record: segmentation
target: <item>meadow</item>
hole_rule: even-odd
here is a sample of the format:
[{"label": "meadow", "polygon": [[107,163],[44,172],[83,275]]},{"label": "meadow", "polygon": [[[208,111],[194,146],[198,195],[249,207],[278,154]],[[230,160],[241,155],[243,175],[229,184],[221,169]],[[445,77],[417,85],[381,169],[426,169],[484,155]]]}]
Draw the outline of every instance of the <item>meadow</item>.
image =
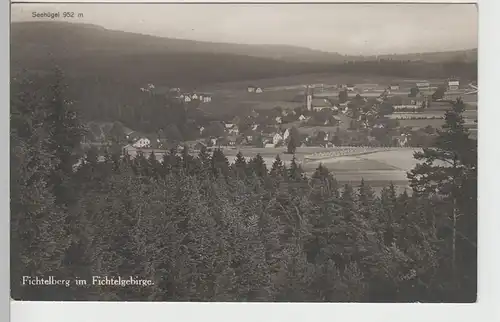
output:
[{"label": "meadow", "polygon": [[[408,183],[406,173],[418,163],[413,157],[414,152],[418,150],[413,148],[396,148],[386,149],[350,147],[324,148],[308,147],[303,148],[298,148],[295,155],[297,161],[301,166],[306,174],[311,175],[320,163],[327,167],[334,175],[338,182],[342,184],[349,183],[356,185],[360,183],[362,179],[369,183],[371,186],[380,188],[387,185],[391,182],[395,184],[401,191],[408,187]],[[293,156],[285,153],[286,148],[242,148],[240,149],[229,149],[224,151],[230,162],[233,162],[237,153],[240,152],[248,159],[252,158],[260,153],[269,169],[275,160],[276,155],[280,154],[280,159],[288,166]],[[324,158],[318,157],[312,159],[313,155],[320,155],[323,154]]]}]

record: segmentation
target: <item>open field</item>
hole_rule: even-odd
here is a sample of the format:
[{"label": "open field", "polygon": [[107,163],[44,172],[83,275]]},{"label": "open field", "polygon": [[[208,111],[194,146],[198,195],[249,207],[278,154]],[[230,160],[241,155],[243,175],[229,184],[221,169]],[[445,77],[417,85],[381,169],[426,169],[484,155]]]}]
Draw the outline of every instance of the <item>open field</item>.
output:
[{"label": "open field", "polygon": [[[305,85],[310,84],[324,84],[325,91],[321,91],[318,87],[314,92],[319,96],[327,96],[336,98],[338,95],[338,90],[332,90],[331,87],[337,84],[346,84],[351,83],[359,86],[363,90],[367,90],[361,95],[373,97],[377,97],[390,83],[400,83],[402,93],[408,94],[412,83],[404,83],[402,78],[378,76],[369,76],[334,74],[308,74],[304,75],[300,75],[249,81],[242,81],[221,83],[203,86],[196,91],[208,92],[212,93],[212,102],[207,104],[203,104],[203,109],[212,114],[227,113],[233,113],[243,108],[253,108],[257,109],[266,108],[271,108],[281,105],[287,105],[283,102],[294,102],[302,105],[302,100],[297,100],[297,97],[303,94]],[[263,89],[263,93],[247,93],[247,87],[248,85],[258,86]],[[444,80],[434,80],[434,82],[441,83]],[[349,93],[352,97],[357,93]],[[260,102],[267,102],[259,106]]]},{"label": "open field", "polygon": [[405,127],[407,126],[412,127],[419,127],[423,128],[429,125],[435,128],[439,128],[445,123],[445,119],[406,119],[402,120],[398,120],[400,124],[400,126]]},{"label": "open field", "polygon": [[[302,147],[297,149],[295,156],[297,161],[308,175],[311,175],[320,163],[327,167],[334,175],[338,182],[342,184],[349,183],[353,185],[358,185],[362,179],[378,190],[391,182],[397,186],[401,191],[408,188],[406,173],[418,163],[413,157],[413,153],[419,149],[411,148],[371,148],[347,147],[326,148],[316,147]],[[294,156],[286,153],[286,147],[274,148],[256,148],[242,147],[223,149],[230,163],[234,162],[237,153],[241,152],[248,161],[259,153],[263,158],[269,170],[278,154],[287,167]],[[168,151],[155,150],[155,154],[158,160],[162,160],[163,155]],[[151,153],[151,149],[144,149],[143,153],[147,155]],[[311,159],[311,155],[319,155],[323,157]],[[130,155],[134,157],[136,152],[130,151]],[[193,155],[198,154],[194,150]]]},{"label": "open field", "polygon": [[[408,184],[406,176],[406,172],[413,168],[417,162],[413,157],[413,153],[418,149],[408,148],[395,148],[384,151],[384,150],[374,148],[366,152],[365,149],[355,147],[351,148],[351,155],[341,155],[328,158],[328,154],[337,150],[346,150],[346,147],[330,148],[307,148],[298,148],[296,155],[297,161],[302,167],[307,174],[311,175],[318,166],[321,163],[329,169],[340,183],[350,183],[356,185],[363,179],[368,182],[374,187],[382,187],[387,185],[392,182],[404,190]],[[230,162],[234,161],[235,156],[240,150],[243,155],[249,159],[259,153],[261,154],[265,161],[267,166],[270,168],[278,153],[285,164],[289,164],[291,160],[292,156],[288,154],[284,154],[286,148],[280,148],[270,149],[264,148],[260,149],[256,148],[240,148],[242,149],[227,150],[225,152]],[[315,153],[321,153],[325,154],[325,158],[312,160],[305,158],[310,156]]]},{"label": "open field", "polygon": [[[409,88],[415,85],[414,83],[421,81],[417,79],[412,80],[400,77],[396,77],[375,75],[358,75],[335,73],[319,73],[315,74],[306,74],[282,77],[262,79],[258,80],[230,82],[219,83],[203,86],[202,90],[211,92],[215,92],[226,89],[239,90],[237,89],[246,91],[247,85],[253,85],[262,87],[263,89],[276,87],[297,89],[306,84],[324,84],[325,86],[337,84],[368,84],[372,87],[377,87],[381,85],[386,86],[392,83],[400,83],[401,87]],[[431,83],[442,84],[445,80],[435,79],[427,79]]]}]

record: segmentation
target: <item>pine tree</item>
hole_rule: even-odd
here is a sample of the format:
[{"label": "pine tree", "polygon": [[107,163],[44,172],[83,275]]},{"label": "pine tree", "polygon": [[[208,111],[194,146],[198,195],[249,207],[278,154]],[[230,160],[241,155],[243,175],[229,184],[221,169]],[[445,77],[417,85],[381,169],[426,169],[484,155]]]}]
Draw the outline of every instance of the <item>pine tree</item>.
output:
[{"label": "pine tree", "polygon": [[173,148],[171,148],[168,154],[168,160],[167,164],[171,170],[172,171],[177,173],[181,171],[182,165],[182,161],[181,157],[177,155],[177,150],[174,146]]},{"label": "pine tree", "polygon": [[[468,130],[464,126],[463,112],[466,108],[463,102],[459,98],[445,115],[445,122],[432,147],[424,148],[422,152],[415,153],[415,159],[423,161],[408,173],[411,187],[417,196],[437,196],[443,200],[443,213],[449,220],[450,224],[445,224],[452,233],[448,240],[451,248],[451,274],[453,282],[461,288],[465,287],[474,288],[473,283],[467,282],[460,286],[461,282],[466,280],[470,281],[475,280],[475,269],[462,270],[467,267],[466,262],[475,261],[477,257],[476,241],[477,237],[477,142],[469,138]],[[476,296],[463,291],[462,295],[470,299]]]},{"label": "pine tree", "polygon": [[313,201],[321,202],[330,198],[338,199],[340,196],[337,181],[325,166],[321,163],[320,163],[311,177],[310,182],[310,186],[313,188],[311,197]]},{"label": "pine tree", "polygon": [[368,208],[372,206],[374,201],[374,192],[370,186],[370,185],[365,182],[363,178],[362,179],[360,185],[358,189],[358,199],[359,207],[364,209]]},{"label": "pine tree", "polygon": [[189,147],[186,145],[184,145],[184,146],[181,153],[182,166],[185,171],[189,174],[193,174],[195,165],[193,155],[192,157],[189,153]]},{"label": "pine tree", "polygon": [[241,178],[242,179],[246,177],[247,171],[247,165],[246,161],[241,152],[240,150],[236,156],[236,158],[234,164],[232,165],[233,171],[235,174],[237,178]]},{"label": "pine tree", "polygon": [[278,181],[283,180],[286,178],[286,168],[284,164],[279,155],[277,155],[274,162],[273,162],[269,175]]},{"label": "pine tree", "polygon": [[138,151],[135,157],[132,162],[132,167],[136,175],[143,176],[149,176],[149,165],[148,161],[146,157],[142,151]]},{"label": "pine tree", "polygon": [[290,136],[290,139],[288,140],[287,149],[287,153],[291,154],[295,154],[296,148],[297,150],[298,143],[294,137]]},{"label": "pine tree", "polygon": [[303,181],[304,177],[303,176],[303,171],[299,164],[297,162],[297,158],[296,160],[295,155],[293,155],[292,160],[290,163],[290,167],[288,170],[288,179],[293,182],[298,182]]},{"label": "pine tree", "polygon": [[160,174],[160,165],[153,150],[152,150],[148,157],[148,166],[149,172],[148,174],[152,177],[158,177]]},{"label": "pine tree", "polygon": [[352,205],[354,202],[354,191],[351,185],[349,184],[345,184],[341,196],[343,202]]},{"label": "pine tree", "polygon": [[73,106],[73,102],[65,98],[65,90],[66,86],[63,82],[63,75],[60,69],[56,69],[54,73],[54,80],[49,89],[46,102],[47,117],[45,121],[50,131],[49,144],[49,148],[57,163],[56,167],[50,178],[50,184],[53,188],[57,203],[67,205],[71,204],[76,198],[74,188],[71,179],[73,176],[73,167],[77,160],[76,150],[79,149],[81,140],[85,132],[83,127],[80,123],[77,113]]},{"label": "pine tree", "polygon": [[67,226],[68,212],[57,206],[48,180],[57,165],[57,161],[49,148],[50,133],[48,125],[45,121],[45,112],[40,103],[44,97],[37,97],[36,92],[30,88],[32,81],[20,82],[12,82],[11,107],[10,150],[10,231],[11,242],[10,255],[11,296],[17,300],[60,300],[64,298],[64,288],[46,288],[22,286],[23,276],[47,276],[54,274],[61,276],[66,276],[67,271],[61,268],[65,253],[72,239],[68,233]]},{"label": "pine tree", "polygon": [[229,174],[229,162],[227,158],[224,154],[222,150],[218,147],[213,153],[211,160],[211,166],[212,172],[216,177],[221,176],[227,177]]},{"label": "pine tree", "polygon": [[211,165],[211,157],[207,150],[208,149],[204,146],[203,145],[198,154],[197,161],[199,165],[198,167],[198,171],[197,175],[201,178],[207,178],[211,176],[212,176]]},{"label": "pine tree", "polygon": [[264,160],[260,154],[257,154],[254,158],[250,160],[249,165],[250,168],[252,172],[256,174],[258,177],[262,178],[266,177],[268,173],[266,164]]}]

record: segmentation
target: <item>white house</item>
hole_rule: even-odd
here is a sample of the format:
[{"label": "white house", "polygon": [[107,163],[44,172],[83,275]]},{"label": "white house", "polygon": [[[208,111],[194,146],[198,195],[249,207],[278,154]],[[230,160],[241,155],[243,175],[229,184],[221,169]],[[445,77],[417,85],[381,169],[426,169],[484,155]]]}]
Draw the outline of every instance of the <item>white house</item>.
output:
[{"label": "white house", "polygon": [[194,94],[193,94],[191,98],[194,100],[197,100],[198,99],[198,95],[196,93]]},{"label": "white house", "polygon": [[202,99],[201,97],[200,100],[202,100],[202,102],[206,103],[211,102],[212,99],[211,96],[207,95],[204,95]]},{"label": "white house", "polygon": [[457,80],[449,80],[448,83],[448,90],[453,91],[455,91],[459,89],[459,84],[461,83]]},{"label": "white house", "polygon": [[300,121],[305,121],[307,118],[302,114],[301,114],[298,119]]},{"label": "white house", "polygon": [[251,93],[255,92],[256,89],[255,86],[248,86],[247,88],[247,92]]},{"label": "white house", "polygon": [[191,97],[189,95],[185,95],[184,98],[184,102],[191,102]]},{"label": "white house", "polygon": [[262,88],[258,87],[255,89],[255,93],[262,93],[263,92]]},{"label": "white house", "polygon": [[428,82],[419,82],[417,83],[416,84],[417,88],[422,91],[423,90],[429,90],[430,86],[430,83]]},{"label": "white house", "polygon": [[356,85],[349,84],[346,85],[347,90],[352,92],[353,90],[354,92],[355,86]]},{"label": "white house", "polygon": [[144,137],[139,139],[133,144],[132,143],[132,147],[137,148],[143,148],[150,147],[151,143],[149,139]]},{"label": "white house", "polygon": [[226,129],[230,129],[234,127],[236,125],[232,123],[226,123],[225,126]]},{"label": "white house", "polygon": [[410,105],[395,105],[393,106],[394,110],[407,109],[418,109],[422,107],[422,105],[416,105],[412,104]]},{"label": "white house", "polygon": [[276,145],[282,142],[283,141],[283,137],[280,133],[276,133],[273,137],[273,144]]},{"label": "white house", "polygon": [[202,134],[205,129],[206,128],[202,126],[199,128],[199,132],[201,136]]},{"label": "white house", "polygon": [[276,117],[275,119],[276,123],[281,124],[282,122],[282,117]]},{"label": "white house", "polygon": [[397,84],[391,84],[389,87],[390,90],[399,90],[400,88],[401,87]]}]

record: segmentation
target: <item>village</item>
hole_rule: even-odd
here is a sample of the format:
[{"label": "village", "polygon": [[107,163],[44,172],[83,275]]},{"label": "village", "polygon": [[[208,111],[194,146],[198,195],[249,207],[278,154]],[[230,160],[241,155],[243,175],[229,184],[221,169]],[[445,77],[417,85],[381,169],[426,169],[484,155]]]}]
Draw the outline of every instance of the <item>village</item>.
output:
[{"label": "village", "polygon": [[[477,137],[477,85],[470,83],[462,84],[457,78],[434,82],[409,80],[384,84],[311,84],[291,86],[262,87],[251,85],[239,89],[206,91],[188,90],[161,87],[150,84],[139,89],[146,95],[163,95],[179,103],[183,108],[206,112],[228,100],[254,103],[250,108],[236,108],[225,110],[219,120],[196,125],[195,140],[174,140],[161,129],[152,133],[143,133],[116,122],[97,127],[92,123],[99,133],[83,144],[86,148],[96,146],[102,153],[112,145],[118,143],[123,154],[129,154],[133,159],[138,153],[153,155],[160,161],[167,152],[188,150],[193,156],[204,150],[222,149],[231,163],[240,151],[248,160],[259,153],[270,167],[278,154],[286,165],[294,158],[306,172],[313,171],[320,161],[335,170],[340,181],[353,182],[361,179],[384,182],[391,181],[406,186],[406,171],[414,165],[413,154],[416,149],[427,146],[444,122],[444,113],[458,97],[463,100],[466,106],[464,117],[472,137]],[[295,140],[293,152],[289,148],[290,140]],[[404,161],[393,163],[391,159],[400,159]]]},{"label": "village", "polygon": [[[346,84],[327,86],[323,84],[303,85],[297,88],[297,93],[287,105],[279,101],[271,108],[273,101],[267,101],[264,108],[255,108],[245,111],[236,111],[235,116],[226,121],[212,121],[208,124],[198,126],[199,139],[185,142],[178,142],[153,134],[140,133],[126,127],[122,128],[126,144],[123,148],[129,152],[139,149],[154,149],[161,153],[171,149],[173,144],[197,150],[202,146],[235,149],[239,147],[266,148],[276,148],[285,146],[290,136],[291,129],[295,128],[300,134],[296,147],[317,147],[332,148],[336,146],[378,146],[393,147],[422,146],[418,134],[430,134],[443,123],[445,110],[459,97],[464,100],[469,108],[466,114],[468,127],[475,133],[477,114],[477,86],[469,84],[461,88],[459,80],[449,80],[444,84],[432,84],[428,82],[417,82],[413,84],[389,84],[385,87],[375,84]],[[203,104],[217,104],[217,100],[212,101],[212,94],[201,92],[184,92],[179,88],[172,88],[167,91],[172,98],[183,102],[187,106],[196,100],[203,109]],[[246,92],[255,96],[263,95],[266,89],[256,86],[248,86]],[[154,91],[156,87],[152,83],[141,89],[142,92]],[[100,138],[101,144],[107,142],[104,134]],[[277,91],[270,87],[268,91]]]}]

